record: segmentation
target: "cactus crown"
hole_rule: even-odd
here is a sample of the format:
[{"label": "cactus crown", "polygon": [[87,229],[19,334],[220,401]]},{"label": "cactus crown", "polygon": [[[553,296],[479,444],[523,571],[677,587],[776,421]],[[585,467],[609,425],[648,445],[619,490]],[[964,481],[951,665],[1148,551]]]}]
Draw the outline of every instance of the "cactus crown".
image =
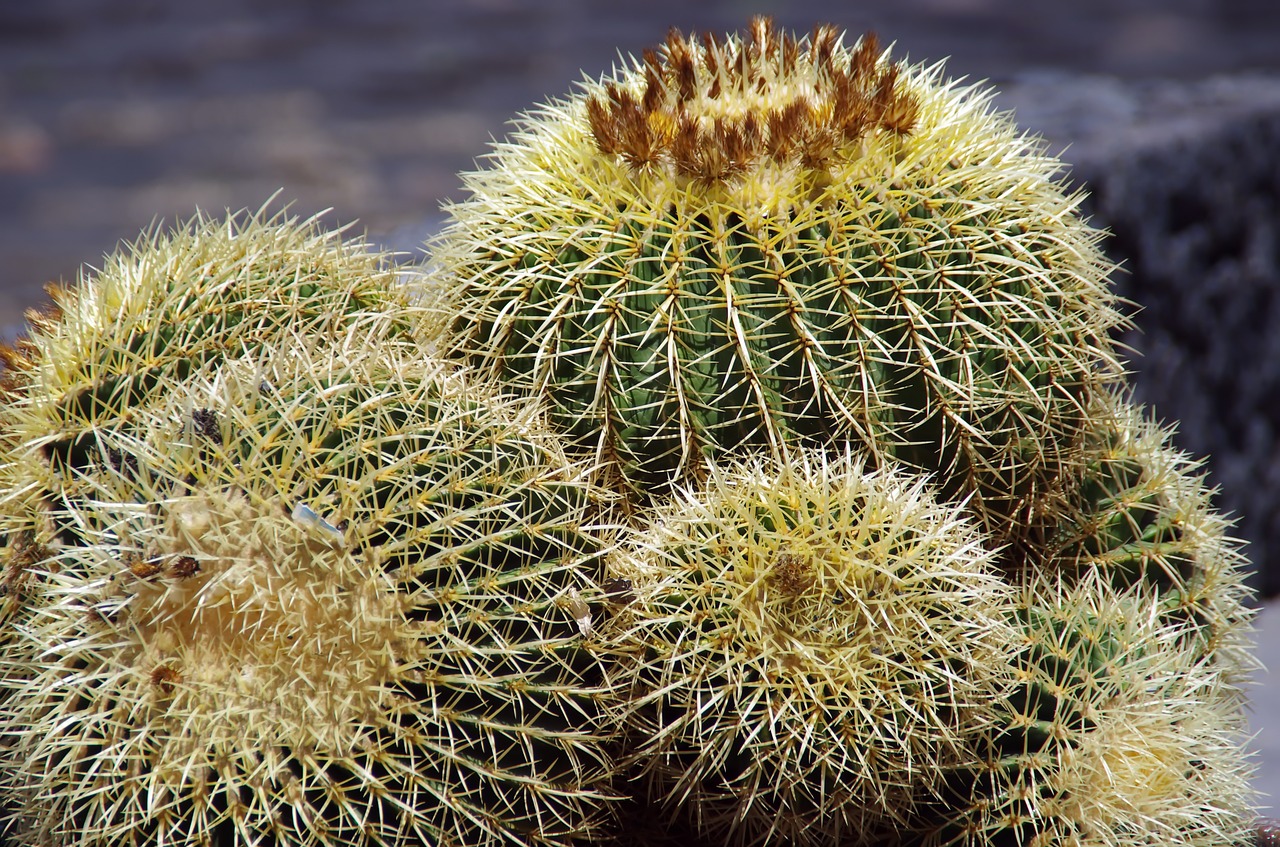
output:
[{"label": "cactus crown", "polygon": [[396,271],[386,255],[372,250],[363,242],[323,230],[315,218],[300,221],[282,212],[270,213],[264,208],[221,218],[199,215],[167,232],[156,229],[108,257],[99,273],[84,273],[76,287],[51,288],[52,307],[27,314],[30,334],[12,346],[0,346],[0,359],[7,367],[0,388],[5,402],[0,414],[6,436],[18,442],[39,441],[52,464],[82,469],[94,450],[95,430],[132,417],[135,409],[154,403],[172,384],[207,365],[273,344],[284,348],[302,346],[305,339],[346,339],[353,347],[361,343],[418,350],[429,322],[396,282]]},{"label": "cactus crown", "polygon": [[608,572],[626,583],[634,598],[603,629],[607,642],[635,659],[626,663],[636,697],[623,719],[641,740],[638,758],[652,796],[671,809],[684,804],[702,835],[760,845],[774,838],[796,845],[865,842],[904,822],[916,783],[935,784],[943,771],[966,758],[966,733],[986,724],[988,708],[1012,682],[1006,657],[1015,651],[1014,634],[999,611],[1011,598],[971,524],[957,510],[935,503],[923,478],[867,469],[850,452],[834,459],[818,451],[798,451],[790,463],[755,461],[712,468],[705,490],[686,493],[649,511],[649,527],[616,555]]},{"label": "cactus crown", "polygon": [[708,32],[700,44],[672,28],[661,53],[649,48],[644,52],[643,90],[638,92],[613,82],[587,100],[587,118],[599,152],[618,155],[635,170],[663,169],[672,175],[712,182],[732,177],[760,162],[820,166],[833,156],[837,146],[846,146],[875,131],[907,135],[918,121],[919,98],[898,86],[898,66],[880,66],[878,39],[869,33],[850,54],[840,50],[841,32],[829,25],[816,26],[807,44],[775,29],[771,18],[757,17],[751,21],[749,38],[722,43]]}]

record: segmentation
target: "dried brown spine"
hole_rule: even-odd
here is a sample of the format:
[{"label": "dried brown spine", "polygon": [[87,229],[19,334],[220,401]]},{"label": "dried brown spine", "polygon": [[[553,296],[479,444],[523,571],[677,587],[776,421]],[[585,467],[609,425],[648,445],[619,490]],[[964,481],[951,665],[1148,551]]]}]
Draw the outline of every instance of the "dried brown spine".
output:
[{"label": "dried brown spine", "polygon": [[[898,67],[879,64],[880,46],[874,33],[862,38],[845,65],[835,60],[840,33],[830,25],[815,27],[806,47],[794,37],[775,29],[772,18],[757,17],[751,22],[749,34],[738,41],[722,43],[708,34],[700,46],[673,27],[660,51],[648,48],[643,55],[644,89],[639,96],[615,83],[608,83],[601,94],[587,99],[587,119],[599,152],[619,156],[632,170],[643,171],[666,165],[679,176],[709,181],[727,180],[760,162],[784,163],[795,160],[808,167],[821,167],[834,156],[837,149],[879,130],[902,137],[911,133],[919,117],[919,99],[900,85]],[[800,80],[805,74],[801,56],[807,55],[812,90],[796,92],[783,102],[709,116],[702,101],[728,100],[763,93],[777,80]]]}]

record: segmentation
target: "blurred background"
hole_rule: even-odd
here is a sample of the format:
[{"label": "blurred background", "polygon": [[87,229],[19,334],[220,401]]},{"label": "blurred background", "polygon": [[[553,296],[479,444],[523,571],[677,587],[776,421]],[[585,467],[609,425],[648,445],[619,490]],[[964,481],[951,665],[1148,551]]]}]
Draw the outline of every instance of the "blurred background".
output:
[{"label": "blurred background", "polygon": [[[806,32],[818,21],[878,34],[911,60],[950,58],[949,72],[1006,88],[1024,126],[1047,133],[1056,151],[1074,142],[1080,156],[1096,155],[1144,113],[1149,143],[1169,127],[1150,115],[1174,101],[1193,122],[1213,123],[1218,95],[1230,88],[1236,117],[1265,92],[1280,113],[1280,0],[774,0],[646,0],[637,4],[559,0],[0,0],[0,334],[12,336],[48,281],[67,281],[152,223],[183,220],[199,208],[215,213],[261,205],[276,192],[302,216],[328,210],[329,224],[352,224],[382,244],[412,252],[441,224],[441,202],[460,198],[460,179],[515,114],[609,70],[619,57],[661,42],[669,28],[723,32],[741,29],[752,14],[769,13],[784,27]],[[1152,395],[1163,416],[1184,420],[1183,447],[1217,456],[1212,479],[1225,482],[1227,509],[1248,515],[1256,560],[1265,565],[1268,539],[1280,562],[1280,403],[1280,340],[1243,362],[1231,357],[1247,339],[1272,339],[1280,310],[1280,120],[1243,129],[1248,156],[1226,152],[1197,162],[1178,203],[1152,193],[1151,215],[1179,216],[1170,224],[1216,268],[1217,300],[1170,299],[1201,322],[1193,343],[1171,309],[1146,301],[1149,347],[1173,351],[1153,358]],[[1188,263],[1159,238],[1143,240],[1143,212],[1102,204],[1134,279],[1124,293],[1141,301],[1173,287],[1143,270],[1162,255],[1185,277]],[[1247,206],[1221,194],[1222,179],[1250,155],[1274,166]],[[1280,667],[1280,608],[1262,608],[1260,636],[1263,659]],[[1280,683],[1272,674],[1256,692],[1257,725],[1280,724]],[[1280,741],[1261,736],[1263,789],[1280,791]],[[1249,221],[1223,236],[1206,219],[1235,208]],[[1146,170],[1173,171],[1191,159],[1176,151]],[[1280,566],[1256,582],[1270,593],[1280,588]],[[1098,179],[1096,194],[1113,200],[1119,189]],[[1223,322],[1232,303],[1241,327]],[[1095,189],[1092,169],[1075,174]],[[1246,86],[1217,84],[1219,79],[1252,81]]]},{"label": "blurred background", "polygon": [[1240,70],[1280,70],[1280,4],[1275,0],[997,0],[649,0],[635,4],[565,0],[0,0],[0,327],[12,327],[49,280],[73,280],[81,263],[95,264],[122,239],[131,239],[155,219],[183,219],[197,207],[213,211],[260,206],[276,189],[303,214],[333,207],[332,221],[357,222],[374,236],[412,247],[414,236],[438,217],[441,200],[459,197],[457,171],[467,169],[512,116],[544,99],[569,93],[577,79],[607,72],[621,53],[634,54],[664,39],[667,29],[737,31],[755,13],[773,14],[780,25],[806,32],[817,22],[832,22],[858,33],[871,28],[910,59],[950,59],[951,72],[1000,84],[1026,71],[1058,70],[1138,77],[1200,78]]}]

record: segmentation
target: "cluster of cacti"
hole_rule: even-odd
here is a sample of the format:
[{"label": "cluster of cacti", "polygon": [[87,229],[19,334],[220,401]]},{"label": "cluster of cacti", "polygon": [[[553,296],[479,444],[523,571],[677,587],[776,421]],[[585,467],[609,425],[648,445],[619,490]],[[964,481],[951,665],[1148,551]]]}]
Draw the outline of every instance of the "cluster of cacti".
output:
[{"label": "cluster of cacti", "polygon": [[[0,647],[0,789],[18,810],[10,835],[21,844],[292,844],[347,845],[556,843],[595,827],[612,770],[608,737],[597,731],[606,677],[581,634],[578,611],[598,589],[601,537],[591,529],[602,498],[583,463],[568,460],[533,402],[513,398],[441,361],[409,331],[415,311],[373,254],[309,236],[306,224],[252,221],[243,231],[199,224],[134,252],[34,330],[14,362],[6,424],[17,432],[39,414],[56,421],[49,438],[28,436],[5,456],[8,618]],[[171,337],[145,365],[116,367],[112,346],[139,347],[166,331],[173,299],[145,297],[169,277],[152,269],[211,241],[217,245],[196,268],[245,295],[225,310],[212,297],[194,312],[209,317],[200,335],[185,335],[201,356]],[[98,312],[108,341],[78,335],[81,368],[72,371],[62,351],[84,304],[106,291],[116,295],[116,313]],[[120,395],[130,385],[128,399],[75,418],[68,397]],[[335,258],[318,290],[298,293],[302,268],[325,261],[323,247]],[[356,290],[371,305],[347,310]],[[59,368],[80,377],[50,384]],[[296,257],[279,246],[311,243]]]},{"label": "cluster of cacti", "polygon": [[870,35],[851,43],[829,26],[799,39],[758,18],[742,36],[690,38],[673,31],[661,48],[527,117],[476,174],[419,275],[431,297],[416,296],[385,255],[281,216],[205,221],[139,241],[32,318],[29,335],[6,351],[1,414],[0,798],[15,845],[439,846],[538,845],[1235,845],[1247,840],[1251,798],[1240,737],[1242,674],[1250,668],[1242,555],[1191,461],[1123,393],[1123,371],[1109,333],[1124,323],[1098,242],[1041,146],[991,109],[989,94],[889,58]]}]

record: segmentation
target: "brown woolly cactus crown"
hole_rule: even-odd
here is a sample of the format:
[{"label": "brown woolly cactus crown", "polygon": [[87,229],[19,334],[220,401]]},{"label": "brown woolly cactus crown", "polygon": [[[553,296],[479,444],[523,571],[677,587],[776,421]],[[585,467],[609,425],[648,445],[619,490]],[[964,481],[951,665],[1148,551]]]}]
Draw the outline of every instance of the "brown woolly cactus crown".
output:
[{"label": "brown woolly cactus crown", "polygon": [[695,50],[678,29],[670,30],[662,55],[650,48],[644,52],[644,86],[640,93],[613,82],[587,100],[587,116],[599,151],[618,155],[636,170],[658,170],[707,182],[731,178],[763,164],[821,167],[842,147],[876,131],[907,135],[918,121],[919,98],[898,86],[899,67],[880,64],[880,48],[874,34],[861,40],[846,63],[836,60],[841,34],[833,25],[816,26],[807,45],[775,29],[770,18],[753,19],[749,38],[723,43],[710,33],[703,35],[703,50]]}]

